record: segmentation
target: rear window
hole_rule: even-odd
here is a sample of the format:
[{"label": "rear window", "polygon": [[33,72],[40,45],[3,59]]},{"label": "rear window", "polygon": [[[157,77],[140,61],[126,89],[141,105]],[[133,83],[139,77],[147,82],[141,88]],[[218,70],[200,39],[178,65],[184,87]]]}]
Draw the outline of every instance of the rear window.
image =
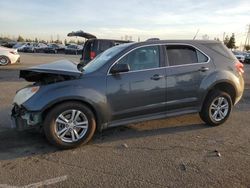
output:
[{"label": "rear window", "polygon": [[98,52],[102,52],[115,45],[114,44],[112,41],[99,41],[98,44]]},{"label": "rear window", "polygon": [[212,50],[216,52],[225,57],[232,59],[236,59],[236,58],[232,52],[232,51],[229,50],[224,44],[220,43],[206,43],[208,44],[203,44]]}]

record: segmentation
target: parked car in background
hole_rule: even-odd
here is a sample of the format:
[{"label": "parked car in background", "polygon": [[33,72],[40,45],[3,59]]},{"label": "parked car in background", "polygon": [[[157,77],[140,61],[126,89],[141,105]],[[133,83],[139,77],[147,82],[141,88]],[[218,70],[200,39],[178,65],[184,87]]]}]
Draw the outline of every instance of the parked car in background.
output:
[{"label": "parked car in background", "polygon": [[81,54],[83,47],[82,45],[72,44],[68,44],[70,45],[66,46],[65,50],[65,54],[72,54],[76,55]]},{"label": "parked car in background", "polygon": [[8,48],[11,48],[18,42],[14,41],[9,41],[11,42],[6,42],[1,44],[1,46]]},{"label": "parked car in background", "polygon": [[52,44],[48,44],[48,45],[45,49],[44,47],[44,52],[47,53],[54,53],[55,54],[60,53],[64,53],[65,49],[65,46],[61,44],[51,43]]},{"label": "parked car in background", "polygon": [[35,43],[37,44],[33,45],[33,52],[38,53],[43,53],[48,46],[46,44],[42,43]]},{"label": "parked car in background", "polygon": [[249,65],[250,61],[250,52],[246,54],[244,63],[248,63]]},{"label": "parked car in background", "polygon": [[117,45],[132,42],[130,41],[121,40],[107,39],[97,39],[96,36],[93,35],[89,33],[87,33],[83,31],[78,31],[69,33],[68,34],[67,36],[72,37],[82,37],[88,40],[84,43],[84,44],[81,55],[80,62],[81,64],[85,65],[93,59],[99,54],[103,52],[109,48]]},{"label": "parked car in background", "polygon": [[16,49],[12,49],[3,47],[0,46],[0,66],[8,65],[9,64],[13,64],[19,62],[20,62],[20,56],[17,51]]},{"label": "parked car in background", "polygon": [[211,126],[217,126],[224,123],[229,117],[233,107],[241,98],[244,90],[243,66],[223,44],[217,41],[181,40],[169,40],[165,41],[151,41],[136,43],[122,44],[108,49],[100,54],[80,71],[75,63],[65,60],[35,67],[20,71],[20,77],[34,84],[18,91],[14,99],[14,106],[12,112],[13,125],[21,130],[30,128],[41,127],[44,131],[47,138],[51,143],[61,148],[72,148],[88,142],[93,136],[96,129],[101,130],[111,127],[148,120],[159,119],[174,116],[193,113],[199,113],[202,120]]},{"label": "parked car in background", "polygon": [[17,49],[25,45],[27,43],[23,42],[18,42],[11,48],[16,49]]},{"label": "parked car in background", "polygon": [[33,53],[34,51],[34,47],[36,43],[30,42],[32,43],[27,43],[27,45],[26,45],[22,48],[22,52],[28,52]]},{"label": "parked car in background", "polygon": [[237,51],[233,51],[233,53],[238,60],[242,63],[244,63],[245,59],[245,55],[241,52]]},{"label": "parked car in background", "polygon": [[19,46],[18,48],[17,46],[17,51],[19,52],[23,52],[28,51],[26,50],[30,48],[28,47],[32,45],[32,43],[31,42],[28,42],[24,43],[24,44]]}]

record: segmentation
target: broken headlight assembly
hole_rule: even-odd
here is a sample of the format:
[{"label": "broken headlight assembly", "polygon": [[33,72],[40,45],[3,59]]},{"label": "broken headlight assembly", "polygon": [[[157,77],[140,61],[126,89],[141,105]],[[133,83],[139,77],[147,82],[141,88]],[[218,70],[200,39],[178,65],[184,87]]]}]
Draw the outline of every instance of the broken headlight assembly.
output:
[{"label": "broken headlight assembly", "polygon": [[15,96],[14,99],[13,103],[18,104],[16,105],[20,105],[22,104],[29,99],[36,93],[38,92],[39,88],[39,86],[32,86],[34,87],[30,87],[24,88],[18,91]]}]

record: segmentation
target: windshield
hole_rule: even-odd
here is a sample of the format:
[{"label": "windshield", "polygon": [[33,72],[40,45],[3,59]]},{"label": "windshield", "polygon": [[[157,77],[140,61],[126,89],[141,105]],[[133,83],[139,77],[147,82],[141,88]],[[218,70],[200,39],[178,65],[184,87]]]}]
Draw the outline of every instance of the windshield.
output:
[{"label": "windshield", "polygon": [[128,44],[123,44],[116,46],[113,47],[108,49],[102,53],[97,56],[96,58],[91,61],[85,66],[84,67],[84,72],[88,73],[91,72],[95,71],[101,67],[109,60],[126,48],[128,46],[132,44],[130,43],[126,43]]}]

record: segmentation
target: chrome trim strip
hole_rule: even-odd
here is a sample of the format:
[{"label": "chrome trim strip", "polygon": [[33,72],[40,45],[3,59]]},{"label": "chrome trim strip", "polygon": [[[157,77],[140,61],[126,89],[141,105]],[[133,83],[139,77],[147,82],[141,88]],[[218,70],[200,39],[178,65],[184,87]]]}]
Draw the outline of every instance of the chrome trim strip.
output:
[{"label": "chrome trim strip", "polygon": [[109,73],[111,69],[118,61],[131,52],[137,49],[150,46],[155,46],[172,45],[185,45],[190,46],[201,52],[203,54],[208,58],[208,61],[204,62],[196,63],[189,64],[179,65],[170,66],[160,67],[149,69],[138,70],[126,72],[120,73],[118,74],[123,74],[127,73],[138,72],[144,71],[153,70],[164,68],[178,67],[183,66],[187,66],[201,64],[206,64],[210,62],[211,58],[205,53],[201,50],[195,46],[191,44],[183,43],[162,43],[160,44],[151,44],[139,46],[135,48],[132,49],[124,54],[115,61],[109,68],[107,72],[107,76],[112,75],[114,75]]}]

